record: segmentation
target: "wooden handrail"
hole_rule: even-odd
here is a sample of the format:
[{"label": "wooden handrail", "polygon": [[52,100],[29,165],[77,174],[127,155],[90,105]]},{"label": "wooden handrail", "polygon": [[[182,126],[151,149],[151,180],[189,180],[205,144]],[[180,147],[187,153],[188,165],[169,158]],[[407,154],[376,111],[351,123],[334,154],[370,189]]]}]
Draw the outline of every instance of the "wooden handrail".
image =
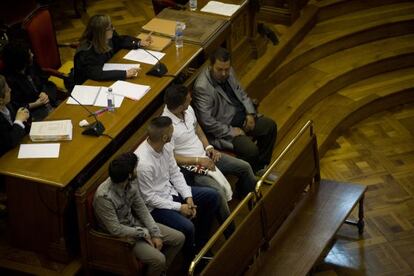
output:
[{"label": "wooden handrail", "polygon": [[266,171],[262,176],[257,182],[256,184],[255,191],[256,198],[260,198],[261,196],[260,189],[263,183],[269,175],[273,169],[280,161],[290,149],[299,139],[305,131],[309,128],[311,137],[313,134],[313,121],[309,120],[300,130],[295,136],[283,150],[280,154],[271,164]]},{"label": "wooden handrail", "polygon": [[250,202],[254,202],[255,198],[255,194],[251,191],[249,194],[245,196],[241,203],[238,204],[236,208],[230,215],[222,224],[219,228],[209,240],[195,257],[191,263],[188,271],[188,275],[192,276],[194,274],[194,270],[196,266],[204,256],[212,247],[217,240],[223,235],[223,233],[229,225],[232,222],[242,209],[243,207],[247,206]]},{"label": "wooden handrail", "polygon": [[297,142],[303,133],[309,128],[311,137],[313,134],[313,121],[309,120],[300,130],[291,141],[284,149],[274,162],[269,167],[264,174],[258,181],[255,188],[255,191],[248,194],[224,222],[209,240],[195,257],[191,263],[188,271],[188,275],[193,276],[195,268],[200,261],[205,255],[212,247],[223,234],[224,231],[240,212],[244,206],[247,206],[251,201],[254,205],[261,198],[260,191],[261,185],[266,178],[270,173],[272,169],[276,166],[293,145]]}]

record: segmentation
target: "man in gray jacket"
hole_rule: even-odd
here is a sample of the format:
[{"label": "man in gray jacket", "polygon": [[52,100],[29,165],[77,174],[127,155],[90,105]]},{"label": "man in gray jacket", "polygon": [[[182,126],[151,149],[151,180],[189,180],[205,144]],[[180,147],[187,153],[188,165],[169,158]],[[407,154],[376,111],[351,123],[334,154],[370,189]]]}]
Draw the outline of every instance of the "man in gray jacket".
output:
[{"label": "man in gray jacket", "polygon": [[147,265],[146,275],[164,275],[169,265],[182,247],[185,239],[184,235],[180,232],[164,225],[155,223],[140,194],[137,183],[137,174],[136,167],[138,160],[137,156],[132,153],[126,153],[121,155],[110,163],[109,170],[109,178],[99,186],[95,194],[93,204],[97,220],[102,229],[115,236],[120,237],[127,237],[136,241],[134,248],[134,253],[138,259]]},{"label": "man in gray jacket", "polygon": [[230,54],[225,48],[219,48],[210,56],[210,66],[202,71],[195,82],[193,93],[193,105],[199,121],[203,128],[211,144],[221,149],[230,150],[234,151],[238,157],[249,162],[255,172],[263,168],[270,163],[274,144],[276,140],[277,131],[277,127],[274,121],[269,118],[258,115],[253,103],[241,86],[235,75],[235,73],[231,66],[231,59]]}]

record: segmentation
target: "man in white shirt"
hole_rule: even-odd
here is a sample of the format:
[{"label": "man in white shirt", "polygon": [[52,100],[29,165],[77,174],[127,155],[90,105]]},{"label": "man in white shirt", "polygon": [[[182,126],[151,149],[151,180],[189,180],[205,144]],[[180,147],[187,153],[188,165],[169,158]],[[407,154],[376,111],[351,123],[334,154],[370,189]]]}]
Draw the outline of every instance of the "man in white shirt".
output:
[{"label": "man in white shirt", "polygon": [[[190,105],[191,101],[191,95],[186,87],[182,85],[172,85],[166,90],[164,100],[166,105],[162,115],[170,117],[172,119],[174,130],[171,144],[174,146],[174,154],[178,165],[186,167],[189,165],[206,168],[210,171],[220,171],[225,174],[236,175],[239,179],[235,187],[242,198],[255,189],[256,178],[251,167],[248,162],[215,150],[213,146],[209,144],[207,139],[202,129],[198,123],[193,109]],[[219,192],[221,201],[218,220],[221,223],[229,216],[230,212],[227,202],[229,200],[228,193],[221,180],[212,175],[205,175],[183,169],[183,173],[193,179],[193,183],[198,186],[204,186],[213,188]]]},{"label": "man in white shirt", "polygon": [[216,214],[219,203],[217,192],[213,189],[205,187],[189,187],[180,171],[174,158],[173,149],[170,143],[173,132],[172,120],[168,117],[163,116],[152,119],[148,127],[148,138],[136,149],[135,154],[139,157],[140,161],[137,166],[139,187],[143,198],[151,213],[155,221],[173,228],[182,232],[186,238],[184,249],[187,256],[191,258],[197,250],[198,250],[208,241],[212,222]]}]

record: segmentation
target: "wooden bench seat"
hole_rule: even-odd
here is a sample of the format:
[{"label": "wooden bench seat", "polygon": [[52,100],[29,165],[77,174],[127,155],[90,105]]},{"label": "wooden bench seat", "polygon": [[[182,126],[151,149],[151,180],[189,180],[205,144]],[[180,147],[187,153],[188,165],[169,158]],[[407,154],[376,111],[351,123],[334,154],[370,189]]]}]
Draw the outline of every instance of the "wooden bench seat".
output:
[{"label": "wooden bench seat", "polygon": [[[321,182],[314,184],[284,222],[270,242],[270,249],[266,253],[269,257],[256,275],[306,275],[330,245],[333,238],[339,228],[345,221],[357,203],[362,201],[366,187],[362,185],[338,182],[329,180],[321,180]],[[360,231],[362,231],[363,224],[361,219],[360,224]],[[362,212],[362,203],[360,211]]]},{"label": "wooden bench seat", "polygon": [[[259,275],[306,275],[318,261],[327,251],[332,242],[337,231],[343,223],[348,223],[358,226],[359,233],[363,233],[363,200],[366,187],[362,185],[320,179],[318,146],[311,121],[308,121],[291,142],[273,162],[262,178],[258,182],[255,193],[251,193],[234,211],[195,258],[189,270],[189,275],[193,274],[197,265],[210,250],[214,248],[226,228],[235,217],[244,215],[239,211],[250,202],[254,203],[229,239],[219,246],[210,262],[201,271],[201,275],[241,275],[253,264],[256,256],[263,252],[261,257],[266,261],[264,265],[258,268]],[[273,170],[280,176],[270,187],[262,185],[266,177]],[[352,211],[359,202],[358,221],[345,221]],[[310,135],[304,135],[309,130]]]}]

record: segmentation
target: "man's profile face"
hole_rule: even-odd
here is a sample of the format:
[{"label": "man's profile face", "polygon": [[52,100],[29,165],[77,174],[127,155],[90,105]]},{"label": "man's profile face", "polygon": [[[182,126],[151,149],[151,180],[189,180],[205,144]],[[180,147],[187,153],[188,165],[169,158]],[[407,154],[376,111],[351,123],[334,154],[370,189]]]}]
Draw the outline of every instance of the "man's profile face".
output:
[{"label": "man's profile face", "polygon": [[191,103],[192,98],[190,93],[188,93],[186,97],[184,104],[183,102],[182,108],[183,110],[181,111],[186,111]]},{"label": "man's profile face", "polygon": [[174,130],[173,125],[170,125],[165,131],[164,137],[163,140],[164,138],[164,143],[168,143],[171,142],[172,136],[173,136],[173,132]]},{"label": "man's profile face", "polygon": [[221,61],[217,59],[213,65],[212,64],[211,72],[214,79],[219,82],[223,82],[226,81],[229,76],[231,65],[230,60],[226,61]]}]

